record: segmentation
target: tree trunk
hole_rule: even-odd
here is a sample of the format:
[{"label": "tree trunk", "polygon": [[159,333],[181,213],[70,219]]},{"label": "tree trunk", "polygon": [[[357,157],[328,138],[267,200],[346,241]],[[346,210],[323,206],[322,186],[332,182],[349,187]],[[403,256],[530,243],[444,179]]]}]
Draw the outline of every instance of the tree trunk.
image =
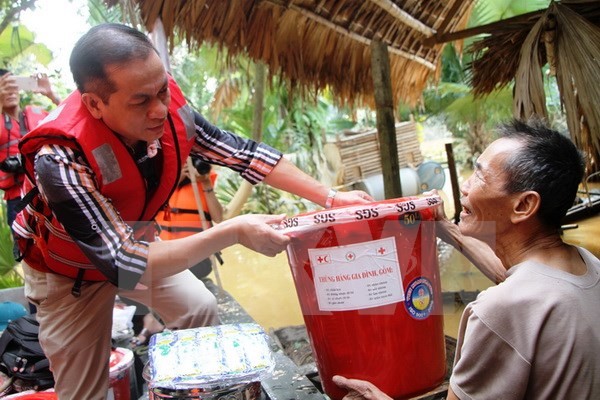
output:
[{"label": "tree trunk", "polygon": [[374,40],[371,45],[372,61],[372,69],[374,85],[374,94],[376,106],[377,123],[377,127],[384,185],[384,191],[386,199],[401,197],[402,193],[399,169],[399,164],[395,130],[394,107],[391,85],[390,68],[387,45],[379,41]]}]

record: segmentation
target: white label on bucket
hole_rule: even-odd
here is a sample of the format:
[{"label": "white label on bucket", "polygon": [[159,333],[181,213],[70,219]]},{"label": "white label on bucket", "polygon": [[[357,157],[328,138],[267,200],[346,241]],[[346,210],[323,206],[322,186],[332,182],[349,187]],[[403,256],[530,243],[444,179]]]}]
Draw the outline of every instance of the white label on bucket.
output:
[{"label": "white label on bucket", "polygon": [[314,282],[319,309],[323,311],[345,311],[362,309],[396,303],[404,300],[404,295],[402,279],[394,237],[389,237],[381,239],[349,245],[324,248],[309,249],[308,252],[313,271]]}]

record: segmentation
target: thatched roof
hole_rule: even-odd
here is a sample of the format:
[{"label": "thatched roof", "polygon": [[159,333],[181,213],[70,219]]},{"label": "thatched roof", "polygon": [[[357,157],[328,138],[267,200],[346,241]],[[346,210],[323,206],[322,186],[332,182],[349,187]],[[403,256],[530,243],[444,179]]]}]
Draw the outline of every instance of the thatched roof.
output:
[{"label": "thatched roof", "polygon": [[477,29],[490,35],[473,45],[472,51],[477,55],[471,67],[473,89],[476,94],[482,95],[509,84],[515,79],[514,112],[516,117],[527,118],[533,114],[547,115],[541,67],[549,63],[551,73],[556,76],[562,103],[566,113],[570,133],[577,146],[588,154],[590,172],[598,170],[600,162],[600,71],[600,1],[564,0],[560,3],[552,3],[549,8]]},{"label": "thatched roof", "polygon": [[[462,30],[466,25],[474,0],[205,0],[126,0],[138,6],[146,28],[151,31],[158,17],[162,20],[167,37],[185,39],[192,48],[207,43],[225,46],[230,54],[246,53],[250,58],[267,64],[270,74],[283,76],[293,87],[316,91],[329,87],[340,101],[372,103],[373,87],[370,44],[374,39],[387,44],[390,61],[392,89],[395,99],[415,106],[428,80],[440,63],[442,46],[428,39],[439,33]],[[123,0],[106,0],[109,5]]]}]

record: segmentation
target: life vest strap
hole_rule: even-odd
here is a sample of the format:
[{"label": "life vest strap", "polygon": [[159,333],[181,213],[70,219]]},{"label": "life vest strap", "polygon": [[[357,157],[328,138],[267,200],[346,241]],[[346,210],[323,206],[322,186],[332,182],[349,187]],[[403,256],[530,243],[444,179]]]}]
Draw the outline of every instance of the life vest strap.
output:
[{"label": "life vest strap", "polygon": [[78,271],[74,284],[72,288],[71,293],[75,298],[79,298],[81,294],[81,287],[82,283],[85,272],[85,270],[81,268]]},{"label": "life vest strap", "polygon": [[17,214],[21,212],[27,205],[33,201],[34,197],[38,195],[39,193],[39,187],[35,186],[18,202],[16,207],[15,210]]}]

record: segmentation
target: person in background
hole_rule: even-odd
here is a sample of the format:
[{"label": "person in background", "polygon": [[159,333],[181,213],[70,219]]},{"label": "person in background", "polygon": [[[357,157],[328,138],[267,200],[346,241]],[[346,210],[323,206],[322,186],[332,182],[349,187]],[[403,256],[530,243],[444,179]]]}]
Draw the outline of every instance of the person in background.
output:
[{"label": "person in background", "polygon": [[[210,227],[215,223],[220,223],[223,219],[223,207],[217,198],[214,189],[217,176],[211,165],[195,157],[189,157],[193,167],[192,171],[188,167],[188,161],[183,165],[180,180],[177,188],[169,200],[167,205],[157,214],[156,220],[160,228],[160,233],[159,237],[163,240],[170,240],[188,236]],[[163,330],[164,326],[148,308],[138,303],[134,320],[134,329],[139,316],[143,316],[142,321],[142,328],[132,340],[132,346],[135,347],[147,344],[150,336]],[[205,279],[212,271],[212,258],[206,258],[189,269],[198,279]],[[221,252],[216,252],[215,256],[222,265]],[[201,204],[203,216],[199,214],[198,200]],[[191,185],[195,180],[197,191]]]},{"label": "person in background", "polygon": [[[14,75],[6,69],[0,69],[0,108],[2,112],[2,119],[0,123],[0,188],[4,193],[4,199],[7,205],[7,222],[10,227],[16,216],[16,207],[21,198],[20,191],[24,176],[24,171],[22,165],[18,148],[19,140],[38,124],[48,113],[42,107],[27,104],[22,110],[21,105],[20,89]],[[50,99],[56,106],[60,101],[53,91],[47,75],[40,74],[33,78],[37,80],[38,88],[33,92],[42,94]]]},{"label": "person in background", "polygon": [[[161,229],[160,239],[167,240],[184,237],[211,227],[215,223],[220,223],[223,219],[223,207],[217,198],[214,188],[217,178],[217,174],[209,163],[204,162],[198,157],[190,157],[193,167],[192,171],[188,167],[188,162],[183,167],[178,187],[170,198],[168,204],[158,213],[156,220]],[[208,258],[190,268],[197,278],[202,279],[209,275],[212,269],[210,260]],[[199,214],[198,203],[199,199],[203,215]],[[195,180],[197,192],[192,185]],[[197,194],[199,198],[195,199]]]},{"label": "person in background", "polygon": [[[507,271],[505,281],[480,293],[476,300],[467,305],[461,318],[455,359],[447,399],[600,399],[600,282],[600,260],[585,249],[562,242],[561,221],[572,204],[584,172],[583,158],[572,142],[565,136],[547,127],[538,119],[527,122],[516,121],[502,126],[499,131],[501,137],[490,145],[477,160],[473,174],[461,187],[463,209],[458,227],[447,220],[441,220],[440,228],[459,241],[461,235],[476,238],[493,248]],[[349,391],[345,399],[390,399],[370,382],[335,375],[333,382]]]},{"label": "person in background", "polygon": [[38,306],[39,340],[48,358],[56,381],[55,390],[61,400],[105,399],[108,391],[113,307],[116,295],[142,303],[157,313],[169,329],[182,329],[219,324],[215,296],[187,269],[218,251],[234,244],[239,244],[268,256],[274,256],[285,249],[290,239],[272,226],[281,222],[285,216],[247,214],[228,219],[210,229],[179,239],[157,242],[154,217],[178,185],[182,166],[190,154],[207,162],[231,168],[251,183],[263,182],[326,207],[368,203],[372,198],[363,191],[337,192],[314,179],[283,158],[281,152],[264,144],[245,139],[214,126],[187,105],[183,94],[175,81],[167,72],[156,49],[143,33],[122,24],[103,24],[93,27],[76,42],[70,58],[70,66],[77,89],[40,125],[21,140],[19,147],[23,157],[26,174],[24,185],[28,206],[19,213],[13,226],[22,254],[26,297]]}]

